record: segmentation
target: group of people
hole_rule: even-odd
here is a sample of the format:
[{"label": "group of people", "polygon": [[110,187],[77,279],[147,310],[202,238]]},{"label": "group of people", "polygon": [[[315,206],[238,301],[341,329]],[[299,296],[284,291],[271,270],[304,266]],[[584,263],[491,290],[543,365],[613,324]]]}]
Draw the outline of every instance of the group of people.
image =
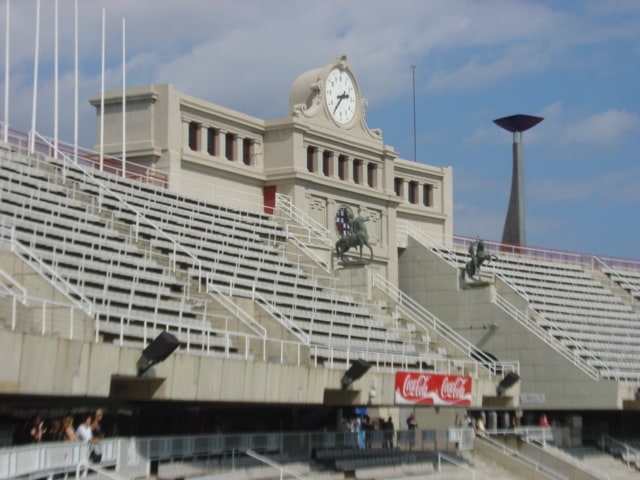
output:
[{"label": "group of people", "polygon": [[58,442],[72,442],[97,443],[104,435],[102,424],[104,414],[103,409],[99,408],[92,412],[88,412],[80,417],[80,422],[75,428],[73,415],[68,414],[61,418],[55,418],[46,423],[44,418],[40,415],[35,415],[29,419],[25,425],[21,426],[15,431],[13,440],[15,445],[23,445],[47,441]]},{"label": "group of people", "polygon": [[367,415],[362,416],[358,416],[351,421],[345,423],[345,430],[358,434],[357,438],[358,448],[372,448],[373,433],[376,431],[382,432],[381,440],[383,448],[393,448],[394,429],[395,429],[391,416],[386,422],[382,417],[374,421]]}]

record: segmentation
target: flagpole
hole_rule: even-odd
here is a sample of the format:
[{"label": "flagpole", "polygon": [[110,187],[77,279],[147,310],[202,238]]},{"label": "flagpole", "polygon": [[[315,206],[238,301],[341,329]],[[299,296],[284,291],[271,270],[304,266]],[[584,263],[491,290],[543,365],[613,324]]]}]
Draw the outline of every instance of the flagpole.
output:
[{"label": "flagpole", "polygon": [[74,163],[77,164],[78,148],[78,71],[78,0],[74,0],[74,5],[74,148]]},{"label": "flagpole", "polygon": [[5,72],[4,105],[4,115],[3,138],[4,143],[8,143],[9,103],[9,75],[10,63],[9,59],[10,55],[10,49],[9,45],[10,39],[10,0],[6,0],[5,7],[6,5],[5,34]]},{"label": "flagpole", "polygon": [[58,155],[58,112],[59,102],[58,59],[59,37],[58,33],[59,19],[58,17],[59,13],[59,4],[58,0],[55,0],[54,5],[54,150],[53,155],[56,159]]},{"label": "flagpole", "polygon": [[122,175],[124,179],[126,176],[126,32],[125,18],[123,16],[122,21]]},{"label": "flagpole", "polygon": [[102,13],[102,42],[101,65],[101,91],[100,114],[100,136],[99,159],[99,168],[101,172],[103,170],[104,148],[104,98],[105,54],[105,9],[103,6]]},{"label": "flagpole", "polygon": [[29,153],[34,153],[35,147],[36,118],[37,100],[38,76],[39,46],[40,11],[40,0],[37,0],[36,5],[36,29],[35,44],[34,67],[33,92],[32,103],[32,108],[31,129],[29,137]]}]

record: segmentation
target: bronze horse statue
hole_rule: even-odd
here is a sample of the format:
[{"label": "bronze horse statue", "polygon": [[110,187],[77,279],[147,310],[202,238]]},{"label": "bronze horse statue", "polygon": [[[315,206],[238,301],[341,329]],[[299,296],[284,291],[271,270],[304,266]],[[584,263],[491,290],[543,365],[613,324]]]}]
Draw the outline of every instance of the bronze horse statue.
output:
[{"label": "bronze horse statue", "polygon": [[373,258],[373,251],[368,241],[368,234],[364,222],[368,221],[370,217],[365,217],[359,216],[354,219],[352,215],[349,214],[350,226],[351,227],[349,233],[336,241],[335,246],[336,256],[344,263],[348,263],[348,260],[345,260],[344,256],[346,252],[352,248],[359,248],[360,257],[362,260],[363,252],[363,247],[366,246],[370,251],[370,262]]},{"label": "bronze horse statue", "polygon": [[471,243],[468,250],[471,258],[465,265],[465,272],[469,278],[473,278],[476,274],[480,275],[480,268],[483,263],[498,259],[498,257],[485,251],[485,246],[483,240],[478,240]]}]

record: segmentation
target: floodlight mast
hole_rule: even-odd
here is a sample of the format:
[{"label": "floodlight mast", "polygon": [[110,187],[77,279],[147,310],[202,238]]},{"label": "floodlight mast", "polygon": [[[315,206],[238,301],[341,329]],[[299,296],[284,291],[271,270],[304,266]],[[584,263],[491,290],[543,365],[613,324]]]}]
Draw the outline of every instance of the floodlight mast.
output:
[{"label": "floodlight mast", "polygon": [[513,166],[511,190],[507,214],[505,221],[502,239],[503,244],[519,246],[524,246],[526,242],[525,203],[524,188],[524,163],[522,143],[522,133],[541,122],[544,118],[528,115],[519,114],[501,118],[494,120],[494,123],[504,129],[513,133]]}]

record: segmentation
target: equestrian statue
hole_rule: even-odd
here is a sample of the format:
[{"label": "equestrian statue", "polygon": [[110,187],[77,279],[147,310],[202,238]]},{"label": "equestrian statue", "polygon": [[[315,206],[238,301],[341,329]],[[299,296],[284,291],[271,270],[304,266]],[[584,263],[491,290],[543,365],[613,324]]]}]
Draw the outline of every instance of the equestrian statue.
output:
[{"label": "equestrian statue", "polygon": [[342,219],[343,228],[338,232],[342,234],[335,244],[336,257],[344,263],[352,263],[344,257],[345,253],[352,248],[359,248],[360,260],[363,261],[363,247],[366,246],[370,251],[370,255],[369,262],[373,260],[373,252],[372,248],[369,244],[367,230],[365,224],[369,219],[369,217],[363,216],[354,217],[353,213],[349,207],[342,207],[339,212],[343,214]]},{"label": "equestrian statue", "polygon": [[498,257],[485,251],[485,246],[483,240],[479,239],[470,244],[468,251],[471,258],[465,265],[465,272],[469,278],[474,278],[477,274],[479,280],[480,273],[480,269],[483,263],[498,259]]}]

